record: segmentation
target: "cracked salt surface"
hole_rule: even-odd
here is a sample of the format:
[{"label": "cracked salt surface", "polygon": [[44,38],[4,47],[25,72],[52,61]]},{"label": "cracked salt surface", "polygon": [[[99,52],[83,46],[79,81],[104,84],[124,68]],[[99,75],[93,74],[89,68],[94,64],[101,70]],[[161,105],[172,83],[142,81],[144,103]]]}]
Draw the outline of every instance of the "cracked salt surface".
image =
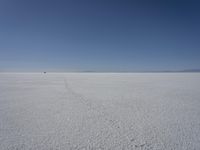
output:
[{"label": "cracked salt surface", "polygon": [[71,150],[112,150],[130,150],[169,150],[173,149],[178,150],[191,150],[200,149],[200,73],[49,73],[45,74],[41,73],[0,73],[0,150]]}]

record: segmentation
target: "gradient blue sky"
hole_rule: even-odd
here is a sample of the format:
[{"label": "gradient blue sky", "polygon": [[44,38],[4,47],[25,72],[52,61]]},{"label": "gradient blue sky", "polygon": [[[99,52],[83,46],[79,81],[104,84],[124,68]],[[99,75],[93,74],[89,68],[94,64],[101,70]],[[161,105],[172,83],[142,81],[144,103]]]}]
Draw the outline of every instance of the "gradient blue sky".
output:
[{"label": "gradient blue sky", "polygon": [[181,0],[119,0],[0,0],[0,71],[101,71],[147,71],[170,70],[176,70],[200,68],[200,1],[196,0],[189,0],[187,1]]}]

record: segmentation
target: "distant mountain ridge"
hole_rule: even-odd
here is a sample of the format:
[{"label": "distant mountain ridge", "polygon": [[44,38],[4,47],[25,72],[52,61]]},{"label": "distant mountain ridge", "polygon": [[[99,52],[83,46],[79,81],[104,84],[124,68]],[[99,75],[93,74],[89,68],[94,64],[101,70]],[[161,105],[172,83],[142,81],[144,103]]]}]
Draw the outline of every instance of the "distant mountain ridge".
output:
[{"label": "distant mountain ridge", "polygon": [[178,72],[200,72],[200,69],[186,69],[182,70],[162,70],[158,71],[160,70],[154,71],[156,70],[146,71],[94,71],[90,70],[82,71],[79,72],[91,73],[106,72],[110,72],[110,73],[114,72],[129,73],[135,73],[139,72],[144,73],[152,73],[150,72],[155,73],[160,73],[158,72],[162,73],[162,72],[167,73],[171,73],[175,72],[173,73]]},{"label": "distant mountain ridge", "polygon": [[200,72],[200,69],[186,69],[181,71],[179,72]]}]

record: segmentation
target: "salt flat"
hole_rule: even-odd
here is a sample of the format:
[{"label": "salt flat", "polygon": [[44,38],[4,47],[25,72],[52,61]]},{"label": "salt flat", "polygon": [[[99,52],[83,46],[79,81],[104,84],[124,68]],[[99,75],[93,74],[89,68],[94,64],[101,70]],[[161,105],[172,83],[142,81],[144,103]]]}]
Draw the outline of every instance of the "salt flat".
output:
[{"label": "salt flat", "polygon": [[200,73],[49,73],[45,74],[41,73],[0,73],[0,150],[84,150],[95,149],[102,150],[120,150],[124,149],[147,150],[200,150]]}]

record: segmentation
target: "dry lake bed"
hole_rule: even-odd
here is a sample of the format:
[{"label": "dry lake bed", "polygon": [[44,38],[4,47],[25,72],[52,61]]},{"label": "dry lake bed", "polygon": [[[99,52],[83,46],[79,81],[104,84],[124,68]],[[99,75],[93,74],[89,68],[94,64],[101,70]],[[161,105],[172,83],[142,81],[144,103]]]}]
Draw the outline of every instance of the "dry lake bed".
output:
[{"label": "dry lake bed", "polygon": [[200,73],[45,73],[0,73],[0,150],[200,150]]}]

